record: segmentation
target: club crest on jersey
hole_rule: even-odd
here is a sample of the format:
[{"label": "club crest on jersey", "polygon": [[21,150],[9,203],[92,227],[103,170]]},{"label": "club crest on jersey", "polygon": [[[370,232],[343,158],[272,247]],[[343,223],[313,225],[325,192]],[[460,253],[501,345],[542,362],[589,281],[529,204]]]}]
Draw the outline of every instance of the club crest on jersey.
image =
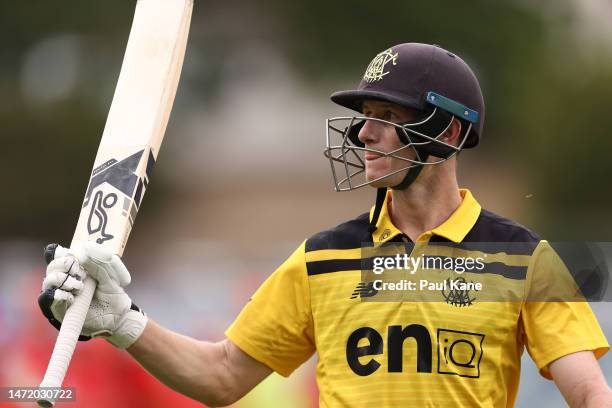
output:
[{"label": "club crest on jersey", "polygon": [[448,287],[448,290],[443,289],[441,292],[443,297],[448,304],[459,307],[464,307],[471,306],[476,299],[475,297],[470,295],[470,291],[471,290],[467,289],[466,280],[462,277],[453,280],[449,278],[446,280],[445,287]]},{"label": "club crest on jersey", "polygon": [[391,62],[393,66],[397,64],[398,53],[393,53],[393,50],[390,48],[378,54],[369,64],[363,77],[363,80],[370,82],[375,82],[384,79],[382,78],[390,72],[385,70],[387,64]]}]

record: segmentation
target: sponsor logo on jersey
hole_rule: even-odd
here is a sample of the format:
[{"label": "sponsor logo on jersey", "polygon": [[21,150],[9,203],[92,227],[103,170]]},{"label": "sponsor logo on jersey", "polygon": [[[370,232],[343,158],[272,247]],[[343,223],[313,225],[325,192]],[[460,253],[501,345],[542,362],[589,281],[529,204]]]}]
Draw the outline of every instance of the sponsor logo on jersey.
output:
[{"label": "sponsor logo on jersey", "polygon": [[[382,334],[372,327],[362,327],[353,331],[347,340],[346,349],[346,359],[351,371],[360,376],[368,376],[376,372],[382,365],[378,356],[383,355],[386,349],[387,357],[387,372],[392,373],[400,373],[408,370],[404,365],[404,344],[407,339],[412,339],[416,345],[416,365],[415,369],[417,373],[432,373],[434,354],[431,334],[425,326],[417,324],[411,324],[405,327],[397,325],[388,326],[386,344]],[[467,332],[448,329],[437,329],[436,339],[437,359],[436,373],[440,374],[474,378],[480,378],[480,365],[484,352],[483,348],[484,334]]]}]

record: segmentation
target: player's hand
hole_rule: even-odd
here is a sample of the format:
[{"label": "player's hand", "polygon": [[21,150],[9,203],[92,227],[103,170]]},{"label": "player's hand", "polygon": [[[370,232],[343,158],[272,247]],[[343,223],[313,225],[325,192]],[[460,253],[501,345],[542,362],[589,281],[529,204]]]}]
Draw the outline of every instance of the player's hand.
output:
[{"label": "player's hand", "polygon": [[131,300],[122,287],[129,285],[131,278],[129,272],[119,257],[111,253],[103,247],[91,241],[75,249],[67,249],[55,244],[54,255],[48,254],[46,275],[38,301],[43,313],[54,327],[59,328],[67,310],[83,287],[83,282],[87,276],[93,278],[98,282],[79,340],[87,340],[93,337],[104,337],[112,344],[123,349],[128,347],[140,336],[147,322],[147,317]]}]

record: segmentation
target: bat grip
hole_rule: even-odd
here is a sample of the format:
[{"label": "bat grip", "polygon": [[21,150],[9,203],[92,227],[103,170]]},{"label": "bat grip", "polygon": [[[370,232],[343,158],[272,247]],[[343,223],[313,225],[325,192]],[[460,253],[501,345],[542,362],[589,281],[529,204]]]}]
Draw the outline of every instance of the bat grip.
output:
[{"label": "bat grip", "polygon": [[[39,388],[60,388],[62,384],[74,351],[96,288],[96,281],[87,276],[84,281],[84,287],[80,294],[76,296],[74,302],[68,309],[63,320],[48,366]],[[36,401],[40,407],[53,407],[55,402],[53,398],[43,398]]]}]

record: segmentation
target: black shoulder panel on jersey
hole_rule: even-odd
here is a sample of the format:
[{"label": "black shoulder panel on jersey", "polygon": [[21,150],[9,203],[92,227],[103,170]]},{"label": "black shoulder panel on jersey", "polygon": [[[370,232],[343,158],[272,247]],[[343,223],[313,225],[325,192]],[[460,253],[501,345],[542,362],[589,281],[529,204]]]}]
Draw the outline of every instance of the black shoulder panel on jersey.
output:
[{"label": "black shoulder panel on jersey", "polygon": [[508,254],[525,255],[531,255],[541,239],[537,234],[524,226],[490,211],[482,209],[480,215],[475,224],[463,240],[462,245],[470,246],[470,243],[485,243],[493,249],[493,243],[499,243],[500,247],[497,249]]},{"label": "black shoulder panel on jersey", "polygon": [[524,226],[487,210],[482,209],[479,218],[464,240],[466,241],[495,242],[529,242],[537,244],[541,239],[537,234]]},{"label": "black shoulder panel on jersey", "polygon": [[[487,253],[491,253],[504,252],[510,255],[531,255],[541,239],[537,234],[520,224],[487,210],[482,209],[478,219],[461,243],[452,245],[458,248],[481,251]],[[440,236],[433,236],[429,243],[446,243],[451,242],[447,239]]]},{"label": "black shoulder panel on jersey", "polygon": [[334,249],[338,250],[347,249],[361,248],[363,243],[372,243],[372,238],[368,230],[369,222],[369,213],[365,213],[355,218],[330,229],[320,232],[309,238],[306,242],[304,251],[309,252],[319,250]]}]

